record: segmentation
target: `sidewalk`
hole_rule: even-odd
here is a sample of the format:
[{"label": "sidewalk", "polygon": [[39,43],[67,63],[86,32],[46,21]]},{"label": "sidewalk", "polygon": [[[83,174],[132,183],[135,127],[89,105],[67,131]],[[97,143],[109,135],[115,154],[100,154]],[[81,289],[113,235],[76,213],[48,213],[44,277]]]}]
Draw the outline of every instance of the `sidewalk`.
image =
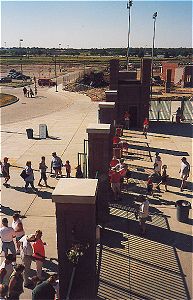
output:
[{"label": "sidewalk", "polygon": [[[68,99],[68,106],[64,105],[64,108],[46,115],[27,120],[1,126],[1,159],[5,156],[9,157],[10,163],[15,166],[10,169],[11,178],[10,181],[11,186],[8,190],[2,184],[1,203],[1,217],[7,216],[11,225],[13,210],[21,210],[21,214],[27,216],[23,221],[24,227],[27,234],[33,233],[35,230],[40,229],[43,231],[43,240],[47,243],[46,250],[46,255],[48,258],[46,271],[51,272],[57,269],[57,260],[48,260],[51,258],[57,259],[56,239],[55,206],[52,202],[51,197],[53,189],[43,187],[39,189],[38,195],[30,192],[25,194],[23,191],[24,182],[19,175],[21,171],[20,167],[25,167],[26,161],[31,160],[33,169],[38,169],[39,162],[42,155],[46,156],[46,162],[50,169],[51,155],[53,151],[56,151],[63,161],[70,160],[72,168],[72,177],[75,173],[75,168],[77,165],[77,153],[83,151],[83,144],[84,138],[87,138],[86,129],[88,123],[97,121],[97,116],[98,104],[90,101],[88,97],[74,93],[60,91],[56,94],[52,88],[48,97],[56,102],[57,98],[64,97]],[[47,124],[50,138],[45,140],[37,140],[39,139],[28,140],[26,134],[26,128],[33,128],[36,139],[38,136],[39,124]],[[30,290],[26,289],[23,295],[22,293],[21,299],[31,299]],[[58,180],[49,177],[48,182],[50,186],[55,187]],[[39,172],[35,172],[35,187],[39,179]],[[34,262],[31,268],[35,268]]]}]

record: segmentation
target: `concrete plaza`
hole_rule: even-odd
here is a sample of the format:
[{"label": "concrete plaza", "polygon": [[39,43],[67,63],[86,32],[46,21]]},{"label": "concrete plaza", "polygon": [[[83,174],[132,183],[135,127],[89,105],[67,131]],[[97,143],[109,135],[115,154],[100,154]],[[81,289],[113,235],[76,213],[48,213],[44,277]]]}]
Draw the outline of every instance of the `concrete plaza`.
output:
[{"label": "concrete plaza", "polygon": [[[111,214],[105,230],[102,231],[101,245],[98,249],[98,257],[97,264],[99,268],[98,297],[102,299],[160,299],[177,300],[192,299],[192,229],[193,219],[191,215],[188,223],[179,223],[176,218],[175,200],[192,200],[191,184],[185,192],[180,192],[179,170],[182,156],[186,156],[188,160],[192,165],[192,140],[190,136],[172,135],[166,129],[165,133],[149,133],[147,141],[139,131],[128,131],[124,133],[124,137],[131,146],[125,159],[134,174],[134,178],[123,192],[123,200],[117,205],[111,205]],[[21,100],[11,106],[2,108],[1,145],[1,160],[6,155],[12,164],[11,171],[10,189],[5,188],[2,184],[1,203],[1,217],[7,216],[11,223],[13,211],[21,210],[21,215],[25,215],[23,222],[26,233],[29,234],[40,228],[43,232],[43,240],[47,243],[46,250],[46,260],[44,268],[47,273],[57,270],[56,228],[55,207],[51,199],[53,189],[43,187],[39,188],[38,194],[24,193],[23,188],[24,183],[19,175],[27,160],[31,160],[33,169],[37,170],[41,156],[45,155],[48,167],[50,164],[52,151],[56,151],[63,161],[70,160],[72,167],[72,175],[74,175],[77,164],[77,153],[83,151],[83,140],[87,137],[86,128],[89,123],[97,122],[98,104],[90,101],[86,96],[62,91],[59,85],[59,90],[57,94],[54,89],[41,89],[41,96],[34,99],[23,98],[22,89],[11,91]],[[170,179],[169,192],[164,192],[162,187],[161,193],[156,193],[150,199],[152,222],[148,223],[148,231],[146,237],[138,236],[138,224],[132,212],[124,208],[138,202],[138,195],[144,193],[145,187],[145,174],[151,174],[153,164],[150,157],[155,155],[155,151],[159,151],[162,158],[163,163],[168,165],[168,172]],[[38,136],[39,124],[48,124],[49,139],[40,140]],[[28,140],[26,136],[26,128],[34,128],[34,140]],[[20,299],[31,299],[31,290],[26,288]],[[48,177],[48,183],[52,188],[56,186],[58,180]],[[39,172],[35,170],[35,186],[39,179]],[[33,271],[36,266],[32,264]]]}]

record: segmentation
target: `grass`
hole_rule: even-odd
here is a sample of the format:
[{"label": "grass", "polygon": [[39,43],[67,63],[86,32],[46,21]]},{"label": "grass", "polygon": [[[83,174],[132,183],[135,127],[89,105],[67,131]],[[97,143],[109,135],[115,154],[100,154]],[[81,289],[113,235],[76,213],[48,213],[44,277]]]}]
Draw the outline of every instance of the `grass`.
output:
[{"label": "grass", "polygon": [[[60,61],[60,63],[64,63],[85,64],[90,64],[94,63],[103,64],[108,64],[111,59],[119,59],[121,63],[126,63],[126,57],[118,56],[92,56],[80,55],[76,56],[76,55],[72,56],[68,55],[61,55],[56,57],[57,63]],[[9,64],[18,65],[22,63],[23,65],[38,64],[54,64],[54,58],[49,56],[30,56],[29,58],[25,56],[25,58],[23,55],[22,59],[19,57],[6,57],[6,58],[2,56],[1,59],[1,63],[2,65]],[[138,62],[139,63],[141,59],[138,57],[133,56],[129,58],[130,63],[134,62]],[[154,58],[155,61],[159,61],[166,60],[175,61],[176,59],[177,58],[162,59]]]},{"label": "grass", "polygon": [[15,103],[17,100],[18,99],[14,96],[13,95],[0,93],[0,107],[1,107],[11,104]]}]

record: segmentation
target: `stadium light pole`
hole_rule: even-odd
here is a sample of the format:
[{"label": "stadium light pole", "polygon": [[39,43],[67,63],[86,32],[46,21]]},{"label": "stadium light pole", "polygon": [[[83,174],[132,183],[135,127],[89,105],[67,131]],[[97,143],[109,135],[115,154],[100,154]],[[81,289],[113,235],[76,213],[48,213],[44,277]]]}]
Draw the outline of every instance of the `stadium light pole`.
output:
[{"label": "stadium light pole", "polygon": [[57,79],[57,69],[56,58],[56,54],[54,57],[55,71],[55,78],[56,86],[55,84],[56,89],[55,92],[59,92],[58,91],[57,87],[58,89]]},{"label": "stadium light pole", "polygon": [[152,92],[153,86],[152,88],[153,82],[153,70],[154,54],[155,42],[156,26],[157,13],[156,11],[153,15],[153,34],[152,49],[152,56],[151,71],[151,99],[152,97]]},{"label": "stadium light pole", "polygon": [[[23,74],[22,61],[22,52],[21,54],[21,58],[20,56],[21,64],[21,71]],[[19,42],[19,46],[21,52],[21,44],[23,41],[23,39],[20,39]]]},{"label": "stadium light pole", "polygon": [[61,73],[60,60],[60,55],[61,43],[59,43],[59,70]]},{"label": "stadium light pole", "polygon": [[127,71],[129,68],[129,58],[130,42],[130,37],[131,21],[131,9],[133,2],[134,1],[130,0],[127,2],[128,16],[128,38],[127,53]]}]

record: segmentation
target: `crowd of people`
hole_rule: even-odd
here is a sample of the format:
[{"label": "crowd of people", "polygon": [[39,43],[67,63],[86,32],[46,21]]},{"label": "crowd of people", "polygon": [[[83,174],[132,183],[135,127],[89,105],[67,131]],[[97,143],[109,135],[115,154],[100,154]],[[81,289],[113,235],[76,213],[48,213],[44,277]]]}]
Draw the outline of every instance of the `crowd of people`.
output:
[{"label": "crowd of people", "polygon": [[25,87],[24,86],[23,91],[24,96],[29,98],[29,97],[33,98],[34,97],[34,93],[31,87],[27,88]]},{"label": "crowd of people", "polygon": [[[2,244],[1,252],[4,256],[4,260],[0,266],[0,299],[12,299],[17,300],[23,292],[23,288],[25,287],[33,289],[32,295],[32,299],[53,299],[58,299],[58,282],[57,274],[49,278],[47,282],[43,280],[45,279],[42,275],[42,270],[45,259],[45,247],[46,243],[42,240],[42,230],[36,230],[34,234],[26,235],[21,218],[19,213],[14,213],[13,218],[12,225],[9,226],[7,217],[2,219],[2,225],[0,229],[0,236]],[[36,275],[30,278],[32,261],[34,261],[36,266]],[[54,287],[52,293],[49,292],[41,294],[46,286],[48,291],[51,283],[50,290],[53,285]],[[18,254],[20,256],[22,264],[16,264]],[[39,296],[43,294],[42,298]],[[57,297],[55,298],[56,293]]]},{"label": "crowd of people", "polygon": [[[147,176],[146,188],[146,192],[144,196],[142,196],[142,203],[140,206],[138,213],[139,222],[142,234],[144,234],[146,229],[145,224],[149,216],[149,202],[147,198],[148,195],[153,196],[155,191],[160,192],[161,190],[160,186],[162,185],[165,187],[165,191],[168,192],[168,180],[169,176],[167,172],[168,166],[162,163],[162,160],[159,152],[156,152],[153,161],[152,171],[150,175],[146,174]],[[132,170],[130,170],[127,164],[126,165],[123,158],[118,159],[115,155],[111,161],[109,167],[109,178],[114,197],[114,201],[121,201],[121,191],[124,181],[127,185],[129,179],[132,178]],[[185,156],[181,160],[181,164],[179,172],[181,180],[180,191],[184,192],[183,191],[186,186],[186,182],[189,176],[190,170],[190,165]],[[120,150],[124,149],[128,150],[128,143],[124,140],[122,140],[118,135],[113,138],[113,142],[114,150]],[[118,157],[121,157],[120,153]]]},{"label": "crowd of people", "polygon": [[[59,178],[63,176],[62,172],[62,168],[64,167],[66,172],[66,178],[70,178],[71,176],[71,167],[70,162],[68,159],[63,165],[62,159],[55,153],[57,152],[53,152],[52,155],[51,163],[50,172],[48,172],[48,167],[46,164],[46,160],[45,156],[42,156],[39,165],[40,178],[39,179],[38,186],[42,187],[42,180],[47,188],[49,186],[47,182],[47,173],[49,173],[56,178]],[[22,171],[20,175],[24,181],[24,192],[28,192],[29,185],[32,189],[32,191],[37,192],[38,190],[34,185],[35,178],[34,173],[34,168],[33,170],[31,161],[27,161],[25,167]],[[3,185],[8,188],[10,186],[9,182],[10,178],[10,169],[11,165],[10,165],[8,157],[4,157],[3,162],[0,162],[1,168],[1,173],[4,178],[4,182]],[[80,165],[79,165],[74,169],[76,170],[75,177],[78,178],[83,178],[84,176]]]}]

